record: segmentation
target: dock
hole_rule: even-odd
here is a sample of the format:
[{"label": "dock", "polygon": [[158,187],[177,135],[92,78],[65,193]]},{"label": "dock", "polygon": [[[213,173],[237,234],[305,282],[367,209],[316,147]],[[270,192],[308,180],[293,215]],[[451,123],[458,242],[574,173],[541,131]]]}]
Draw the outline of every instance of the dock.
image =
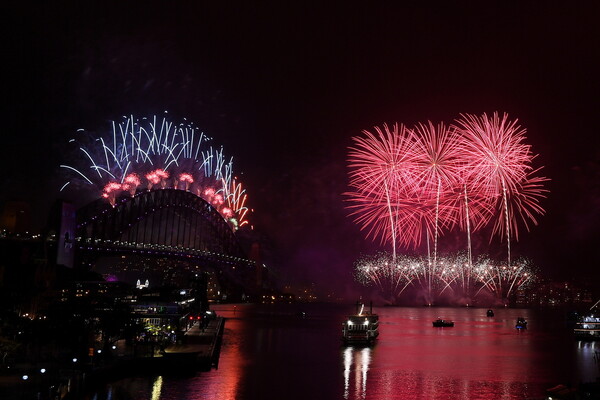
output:
[{"label": "dock", "polygon": [[207,326],[202,328],[198,322],[188,330],[183,337],[181,343],[171,345],[165,349],[162,356],[167,364],[180,367],[193,367],[201,369],[208,369],[218,366],[219,353],[224,329],[225,320],[221,317],[216,317],[208,322]]}]

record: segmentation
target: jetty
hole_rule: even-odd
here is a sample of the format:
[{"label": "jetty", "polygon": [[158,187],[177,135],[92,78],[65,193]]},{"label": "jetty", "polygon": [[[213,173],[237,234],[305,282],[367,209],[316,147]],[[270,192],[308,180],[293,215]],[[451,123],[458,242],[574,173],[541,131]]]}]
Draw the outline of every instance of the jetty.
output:
[{"label": "jetty", "polygon": [[204,326],[198,323],[191,327],[183,336],[181,342],[167,347],[162,353],[162,357],[166,365],[178,368],[189,368],[205,370],[218,366],[219,355],[225,321],[223,317],[217,317],[212,319]]}]

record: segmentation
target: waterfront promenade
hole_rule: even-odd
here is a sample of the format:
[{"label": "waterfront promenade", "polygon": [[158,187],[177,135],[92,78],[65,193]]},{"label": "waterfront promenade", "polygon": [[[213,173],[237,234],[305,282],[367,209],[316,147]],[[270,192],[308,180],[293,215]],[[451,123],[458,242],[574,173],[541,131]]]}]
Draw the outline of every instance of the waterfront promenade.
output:
[{"label": "waterfront promenade", "polygon": [[181,338],[178,342],[162,350],[157,346],[151,346],[148,351],[140,351],[138,343],[138,349],[126,348],[120,356],[110,359],[98,360],[87,363],[80,362],[70,365],[48,364],[41,375],[39,366],[23,364],[15,367],[11,372],[0,375],[0,399],[5,400],[38,399],[66,400],[78,398],[89,389],[110,381],[136,375],[175,374],[194,374],[199,370],[206,370],[218,364],[220,347],[225,321],[223,317],[216,317],[207,321],[203,328],[199,322],[194,324]]},{"label": "waterfront promenade", "polygon": [[207,369],[217,365],[221,340],[223,332],[225,320],[221,317],[210,319],[204,328],[200,323],[194,324],[185,334],[181,342],[167,347],[161,355],[165,359],[169,361],[175,361],[174,365],[178,365],[177,362],[181,361],[187,364],[191,363],[200,369]]}]

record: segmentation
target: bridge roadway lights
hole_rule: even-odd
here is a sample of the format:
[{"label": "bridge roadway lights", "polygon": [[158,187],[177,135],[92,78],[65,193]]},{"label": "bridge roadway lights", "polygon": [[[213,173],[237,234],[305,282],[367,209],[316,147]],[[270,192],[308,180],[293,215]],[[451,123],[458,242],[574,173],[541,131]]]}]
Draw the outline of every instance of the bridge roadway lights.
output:
[{"label": "bridge roadway lights", "polygon": [[[249,263],[244,257],[236,237],[223,217],[209,204],[201,198],[190,192],[173,189],[161,189],[138,193],[133,197],[121,198],[116,207],[111,207],[102,198],[79,210],[77,214],[77,231],[75,237],[86,243],[95,242],[99,247],[88,247],[87,250],[106,251],[113,252],[121,250],[125,247],[140,247],[140,241],[148,231],[157,233],[157,242],[148,244],[152,247],[157,247],[167,250],[163,254],[169,255],[176,253],[181,256],[211,259],[213,254],[219,259],[234,260],[243,264]],[[174,229],[178,236],[175,240],[196,245],[200,241],[201,246],[212,245],[212,251],[207,252],[191,246],[180,247],[175,249],[159,240],[166,240],[166,236],[161,238],[161,230]],[[144,223],[142,233],[138,232],[139,225]],[[146,248],[147,243],[141,240],[141,247]],[[166,211],[170,209],[181,211],[179,213]],[[157,223],[157,230],[152,229],[153,223]],[[188,221],[192,221],[196,224],[192,228]],[[156,217],[168,219],[156,220]],[[155,235],[151,234],[151,241]],[[169,236],[170,242],[174,238]],[[144,255],[147,250],[141,251]]]}]

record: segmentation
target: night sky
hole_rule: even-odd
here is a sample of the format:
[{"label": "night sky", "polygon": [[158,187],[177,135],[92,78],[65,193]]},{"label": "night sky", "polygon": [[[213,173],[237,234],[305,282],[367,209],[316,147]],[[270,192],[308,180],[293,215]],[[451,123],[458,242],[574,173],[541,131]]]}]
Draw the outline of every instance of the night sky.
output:
[{"label": "night sky", "polygon": [[[432,2],[405,6],[344,2],[336,4],[274,2],[257,6],[246,3],[194,2],[99,2],[95,5],[53,2],[41,6],[23,2],[3,7],[3,119],[0,152],[0,201],[22,199],[32,202],[39,223],[64,182],[57,165],[65,161],[67,141],[79,127],[102,133],[110,129],[109,121],[120,119],[122,115],[149,116],[167,111],[173,120],[189,119],[204,130],[234,158],[235,169],[248,190],[253,224],[265,243],[265,257],[281,279],[317,283],[328,290],[346,291],[352,288],[352,263],[359,255],[381,248],[365,238],[346,213],[343,194],[347,189],[346,156],[352,137],[383,123],[452,122],[461,113],[506,112],[527,129],[527,141],[538,155],[533,165],[544,166],[541,174],[551,178],[549,195],[543,205],[548,212],[529,233],[523,229],[514,254],[527,256],[548,275],[563,279],[586,273],[587,281],[600,279],[598,251],[600,224],[600,132],[597,114],[600,110],[600,7],[590,1],[568,6],[563,2]],[[505,248],[496,240],[488,250],[499,252]]]}]

